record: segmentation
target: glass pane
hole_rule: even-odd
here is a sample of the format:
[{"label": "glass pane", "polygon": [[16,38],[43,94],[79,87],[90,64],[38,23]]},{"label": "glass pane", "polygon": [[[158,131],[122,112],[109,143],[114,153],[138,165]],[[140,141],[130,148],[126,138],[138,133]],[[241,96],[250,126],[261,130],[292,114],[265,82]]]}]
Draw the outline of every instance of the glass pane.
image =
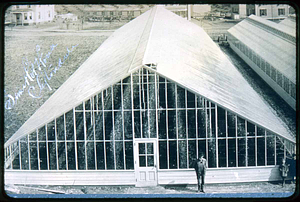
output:
[{"label": "glass pane", "polygon": [[155,96],[155,84],[153,83],[154,84],[150,84],[148,85],[149,91],[149,107],[150,109],[154,109],[156,108],[156,104],[155,101],[156,103]]},{"label": "glass pane", "polygon": [[146,167],[146,157],[144,156],[139,156],[139,166],[142,167]]},{"label": "glass pane", "polygon": [[76,139],[79,140],[84,140],[84,121],[83,112],[77,112],[75,113],[76,119]]},{"label": "glass pane", "polygon": [[66,152],[65,143],[63,142],[58,142],[58,160],[59,170],[66,170]]},{"label": "glass pane", "polygon": [[164,83],[160,83],[159,85],[159,89],[158,94],[159,94],[158,101],[159,108],[166,108],[166,104],[165,89],[165,85]]},{"label": "glass pane", "polygon": [[147,167],[153,167],[154,165],[154,156],[147,156]]},{"label": "glass pane", "polygon": [[95,139],[98,140],[103,140],[103,112],[94,112],[95,122]]},{"label": "glass pane", "polygon": [[158,110],[158,125],[159,139],[164,139],[168,138],[166,136],[167,133],[166,128],[166,110]]},{"label": "glass pane", "polygon": [[203,97],[197,96],[197,108],[204,108],[205,106],[205,99]]},{"label": "glass pane", "polygon": [[116,162],[116,169],[119,170],[124,170],[124,158],[123,145],[123,141],[116,141],[115,144],[115,150],[116,154],[115,152]]},{"label": "glass pane", "polygon": [[248,162],[248,166],[255,166],[255,160],[256,162],[255,157],[255,138],[247,138],[248,142],[247,143],[247,150],[248,148],[247,152]]},{"label": "glass pane", "polygon": [[123,85],[123,108],[126,109],[131,109],[131,86],[129,85]]},{"label": "glass pane", "polygon": [[125,139],[131,139],[133,138],[132,131],[132,112],[130,111],[124,111],[124,127]]},{"label": "glass pane", "polygon": [[21,158],[22,170],[29,170],[29,163],[28,154],[29,150],[28,152],[28,146],[27,139],[26,137],[26,141],[21,141]]},{"label": "glass pane", "polygon": [[50,170],[55,170],[57,169],[56,154],[56,146],[55,142],[48,142],[48,146],[49,162],[49,166]]},{"label": "glass pane", "polygon": [[91,112],[87,112],[85,113],[86,119],[86,139],[89,140],[94,140],[94,126],[93,121],[92,114]]},{"label": "glass pane", "polygon": [[74,127],[73,114],[73,110],[71,110],[65,114],[66,121],[65,125],[66,123],[66,132],[67,140],[74,140]]},{"label": "glass pane", "polygon": [[125,150],[126,166],[126,170],[133,169],[134,169],[133,151],[133,142],[131,141],[129,142],[125,142]]},{"label": "glass pane", "polygon": [[189,168],[193,168],[193,163],[196,159],[197,158],[196,154],[197,156],[196,145],[196,140],[189,140],[188,143],[188,147],[189,163]]},{"label": "glass pane", "polygon": [[114,146],[113,142],[107,142],[105,143],[106,147],[106,158],[107,168],[108,170],[115,169],[114,158]]},{"label": "glass pane", "polygon": [[105,168],[105,163],[104,148],[104,143],[102,142],[96,142],[96,148],[97,164],[97,169],[100,170],[104,170]]},{"label": "glass pane", "polygon": [[177,146],[176,141],[169,141],[169,169],[173,169],[177,168]]},{"label": "glass pane", "polygon": [[180,87],[180,86],[177,85],[177,108],[183,108],[187,107],[185,105],[185,89]]},{"label": "glass pane", "polygon": [[264,137],[262,138],[257,138],[257,165],[260,166],[264,166],[265,164],[265,139]]},{"label": "glass pane", "polygon": [[153,151],[154,153],[153,147],[153,143],[146,143],[147,147],[147,154],[154,154]]},{"label": "glass pane", "polygon": [[247,136],[255,136],[255,125],[247,121]]},{"label": "glass pane", "polygon": [[150,138],[157,138],[156,129],[156,111],[151,111],[149,112],[150,114],[150,118],[149,116],[150,122]]},{"label": "glass pane", "polygon": [[162,169],[167,169],[167,142],[165,141],[159,141],[159,168]]},{"label": "glass pane", "polygon": [[114,114],[114,132],[115,140],[123,140],[123,129],[122,116],[122,112],[120,111],[115,111]]},{"label": "glass pane", "polygon": [[236,167],[236,139],[228,139],[228,167]]},{"label": "glass pane", "polygon": [[177,118],[178,124],[178,138],[181,139],[186,138],[186,111],[184,110],[178,110],[177,113],[178,120]]},{"label": "glass pane", "polygon": [[145,143],[139,143],[139,154],[146,154],[145,151],[146,147],[145,149]]},{"label": "glass pane", "polygon": [[124,79],[122,81],[123,85],[125,83],[130,84],[132,82],[130,81],[131,77],[129,76]]},{"label": "glass pane", "polygon": [[75,110],[83,110],[83,104],[82,103],[80,104],[76,107],[75,106]]},{"label": "glass pane", "polygon": [[140,109],[140,86],[137,84],[133,84],[133,97],[134,109]]},{"label": "glass pane", "polygon": [[281,165],[282,163],[282,161],[284,157],[284,146],[283,142],[284,140],[277,136],[276,137],[276,165]]},{"label": "glass pane", "polygon": [[74,142],[67,142],[67,149],[68,165],[68,170],[75,170],[76,168],[75,155],[75,151]]},{"label": "glass pane", "polygon": [[85,149],[84,142],[77,142],[77,155],[78,169],[81,170],[85,170],[86,168],[85,153]]},{"label": "glass pane", "polygon": [[214,139],[208,139],[208,166],[209,168],[213,168],[216,167],[217,163],[216,160],[216,140]]},{"label": "glass pane", "polygon": [[85,100],[85,110],[91,110],[91,102],[89,98],[86,102]]},{"label": "glass pane", "polygon": [[[47,156],[46,143],[44,142],[39,142],[39,150],[40,164],[40,168],[41,170],[45,170],[49,169],[47,167],[48,162],[47,164]],[[22,161],[22,169],[24,165]],[[22,159],[23,161],[23,157],[22,155]]]},{"label": "glass pane", "polygon": [[94,142],[88,142],[86,143],[87,157],[87,164],[88,170],[94,170],[95,168],[95,151]]},{"label": "glass pane", "polygon": [[142,124],[143,138],[149,138],[149,130],[148,117],[148,113],[147,111],[143,111],[142,114]]},{"label": "glass pane", "polygon": [[57,137],[58,140],[65,140],[65,136],[64,131],[65,133],[64,128],[64,115],[61,116],[56,119],[56,123]]},{"label": "glass pane", "polygon": [[30,156],[31,170],[37,170],[38,168],[37,150],[37,143],[35,142],[30,142]]},{"label": "glass pane", "polygon": [[195,108],[195,95],[192,93],[188,91],[187,92],[187,108]]},{"label": "glass pane", "polygon": [[98,98],[97,102],[98,106],[98,110],[102,110],[102,92],[98,94]]},{"label": "glass pane", "polygon": [[219,139],[218,142],[218,158],[219,162],[218,163],[219,167],[226,167],[226,140],[224,139]]},{"label": "glass pane", "polygon": [[223,108],[219,107],[217,109],[217,114],[218,118],[217,116],[218,124],[218,137],[226,137],[226,126],[225,111]]},{"label": "glass pane", "polygon": [[114,109],[116,110],[121,108],[121,85],[114,85],[113,88],[113,93]]},{"label": "glass pane", "polygon": [[167,102],[168,108],[175,108],[176,104],[175,95],[175,84],[173,83],[168,83],[167,86]]},{"label": "glass pane", "polygon": [[32,140],[36,141],[37,139],[37,135],[35,130],[34,132],[32,132],[29,136],[29,140]]},{"label": "glass pane", "polygon": [[176,111],[174,110],[169,110],[167,111],[168,113],[168,138],[171,139],[176,139]]},{"label": "glass pane", "polygon": [[179,168],[187,168],[187,145],[186,140],[182,140],[178,141],[178,146],[179,152],[178,150],[179,156]]},{"label": "glass pane", "polygon": [[107,88],[107,89],[103,91],[103,95],[104,109],[107,110],[111,110],[112,108],[112,98],[111,91],[111,87]]},{"label": "glass pane", "polygon": [[105,122],[105,139],[108,140],[113,140],[113,132],[112,128],[113,130],[112,121],[112,112],[104,112]]},{"label": "glass pane", "polygon": [[206,140],[198,140],[198,156],[199,158],[202,154],[203,155],[205,159],[206,157]]},{"label": "glass pane", "polygon": [[[212,136],[210,137],[216,137],[216,117],[215,110],[211,104],[212,110],[211,108],[211,132]],[[210,103],[212,104],[214,103]]]},{"label": "glass pane", "polygon": [[140,116],[140,111],[135,111],[134,114],[134,128],[135,138],[141,138],[141,134],[140,121],[141,123]]},{"label": "glass pane", "polygon": [[196,118],[195,114],[196,116],[195,110],[187,110],[187,114],[188,118],[187,116],[188,124],[188,137],[191,138],[195,138],[196,136]]},{"label": "glass pane", "polygon": [[38,140],[41,141],[45,141],[46,139],[46,133],[45,126],[41,127],[38,131]]},{"label": "glass pane", "polygon": [[246,133],[245,128],[245,120],[239,117],[237,119],[237,128],[238,126],[237,131],[239,133],[237,133],[239,137],[245,136]]},{"label": "glass pane", "polygon": [[244,166],[246,166],[246,153],[245,138],[239,138],[238,141],[238,165],[239,167]]},{"label": "glass pane", "polygon": [[275,136],[267,131],[267,165],[274,165],[275,163]]},{"label": "glass pane", "polygon": [[205,110],[201,109],[198,109],[197,113],[198,129],[198,138],[205,138],[206,136],[206,117]]}]

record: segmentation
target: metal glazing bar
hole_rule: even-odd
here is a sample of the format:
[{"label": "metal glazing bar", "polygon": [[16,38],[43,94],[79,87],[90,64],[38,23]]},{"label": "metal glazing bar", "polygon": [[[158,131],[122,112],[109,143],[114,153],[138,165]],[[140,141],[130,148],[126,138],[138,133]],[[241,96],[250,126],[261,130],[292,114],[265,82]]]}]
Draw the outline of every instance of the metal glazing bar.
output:
[{"label": "metal glazing bar", "polygon": [[167,105],[168,107],[167,100],[167,79],[165,79],[165,100],[166,116],[166,131],[167,147],[167,168],[170,169],[169,160],[170,156],[169,154],[170,150],[169,143],[169,139],[168,128],[169,130],[168,125],[168,110]]},{"label": "metal glazing bar", "polygon": [[143,69],[139,69],[139,93],[140,111],[139,109],[140,115],[140,137],[143,138],[143,131],[142,116],[142,77]]},{"label": "metal glazing bar", "polygon": [[206,121],[205,126],[206,136],[205,140],[206,144],[206,157],[208,166],[209,168],[209,163],[210,163],[208,159],[208,129],[207,131],[208,126],[207,119],[208,121],[207,110],[207,102],[208,102],[205,98],[204,102],[205,108],[204,106],[205,110],[205,121],[206,119],[205,123]]},{"label": "metal glazing bar", "polygon": [[87,156],[86,141],[86,130],[87,132],[86,123],[86,118],[85,105],[85,101],[83,101],[83,117],[84,133],[84,143],[85,155],[84,153],[85,157],[85,170],[87,170]]},{"label": "metal glazing bar", "polygon": [[238,167],[238,137],[237,139],[238,135],[238,129],[237,129],[238,127],[237,122],[237,118],[238,118],[236,114],[235,117],[235,128],[236,132],[235,130],[236,136],[236,167]]},{"label": "metal glazing bar", "polygon": [[257,125],[255,125],[255,166],[257,166]]},{"label": "metal glazing bar", "polygon": [[245,155],[246,153],[245,158],[245,162],[247,168],[248,165],[248,132],[247,125],[247,121],[245,118]]},{"label": "metal glazing bar", "polygon": [[48,168],[50,168],[49,161],[49,156],[48,141],[48,125],[47,123],[45,127],[46,135],[46,147],[47,161],[47,170],[51,170]]},{"label": "metal glazing bar", "polygon": [[[284,159],[286,159],[286,141],[287,140],[283,139],[284,149]],[[293,156],[292,158],[294,158]]]},{"label": "metal glazing bar", "polygon": [[218,169],[219,165],[219,163],[218,154],[219,156],[218,151],[218,116],[217,111],[218,107],[216,103],[215,104],[215,128],[216,144],[216,166]]},{"label": "metal glazing bar", "polygon": [[95,96],[92,97],[92,101],[93,101],[92,105],[92,109],[91,114],[92,112],[93,129],[93,133],[94,137],[93,138],[94,152],[95,166],[95,170],[97,170],[97,155],[96,144],[95,139],[96,141],[95,122],[95,102],[96,104],[96,110],[98,115],[98,94],[96,95],[96,99],[95,101]]},{"label": "metal glazing bar", "polygon": [[59,170],[59,166],[58,155],[58,149],[57,134],[57,125],[56,118],[54,119],[55,123],[54,121],[55,125],[54,127],[55,131],[54,130],[55,134],[55,143],[56,157],[56,166],[57,170]]},{"label": "metal glazing bar", "polygon": [[[9,154],[10,158],[10,169],[13,169],[13,163],[12,159],[14,155],[12,153],[11,145],[9,146],[10,156]],[[15,150],[14,151],[15,153]]]},{"label": "metal glazing bar", "polygon": [[[157,75],[155,71],[155,79],[154,77],[155,81],[155,105],[156,121],[156,138],[159,139],[158,134],[158,96],[157,89],[159,85],[157,85]],[[159,160],[157,160],[157,168],[159,168]],[[156,147],[159,148],[159,145]],[[156,153],[159,154],[159,152]],[[158,148],[157,150],[159,150]]]},{"label": "metal glazing bar", "polygon": [[[104,109],[104,94],[103,96],[104,91],[101,92],[102,100],[101,98],[102,104],[102,114],[103,122],[102,120],[103,126],[103,139],[104,141],[105,139],[105,124]],[[105,171],[107,168],[106,153],[106,145],[105,141],[103,142],[104,154],[104,159]]]},{"label": "metal glazing bar", "polygon": [[21,148],[20,139],[18,140],[19,148],[19,158],[20,170],[22,170],[22,164],[21,157],[22,159],[21,155],[22,157],[21,152]]},{"label": "metal glazing bar", "polygon": [[134,122],[134,110],[133,95],[133,76],[131,72],[130,76],[130,80],[131,96],[131,106],[132,122],[132,131],[133,141],[135,137]]},{"label": "metal glazing bar", "polygon": [[123,142],[122,140],[123,144],[123,162],[124,170],[126,170],[126,160],[125,145],[125,138],[124,123],[124,108],[123,104],[124,106],[123,95],[123,80],[121,80],[121,110],[122,114],[121,112],[122,118],[122,130]]},{"label": "metal glazing bar", "polygon": [[176,119],[176,139],[177,155],[177,166],[178,170],[180,166],[179,163],[179,150],[178,135],[178,114],[177,116],[178,112],[177,99],[178,99],[177,94],[177,84],[175,84],[175,107],[176,117],[175,115]]},{"label": "metal glazing bar", "polygon": [[277,146],[277,142],[276,138],[277,139],[275,134],[274,139],[275,139],[274,142],[274,155],[275,163],[274,163],[276,166],[277,162],[277,154],[276,150]]},{"label": "metal glazing bar", "polygon": [[116,170],[116,155],[115,140],[115,130],[114,121],[115,123],[114,116],[114,93],[113,86],[111,86],[111,93],[112,103],[111,101],[112,105],[112,122],[113,130],[112,128],[113,134],[113,145],[114,149],[113,153],[114,161],[114,170]]},{"label": "metal glazing bar", "polygon": [[[39,140],[38,129],[36,129],[37,137],[37,151],[38,165],[38,170],[40,170],[40,161],[39,148]],[[20,143],[19,146],[20,148]],[[21,156],[21,153],[20,154]]]},{"label": "metal glazing bar", "polygon": [[147,69],[147,108],[148,122],[148,138],[151,138],[150,129],[150,112],[149,105],[150,101],[149,96],[149,81],[148,77],[149,79],[148,71]]},{"label": "metal glazing bar", "polygon": [[265,166],[267,166],[267,134],[266,136],[267,131],[265,129]]},{"label": "metal glazing bar", "polygon": [[187,168],[189,168],[189,152],[188,147],[189,149],[188,134],[188,122],[187,107],[187,91],[185,88],[185,113],[186,119],[185,117],[186,123],[186,134],[187,150]]},{"label": "metal glazing bar", "polygon": [[78,165],[77,150],[77,140],[76,125],[76,118],[75,113],[75,109],[73,106],[73,117],[74,131],[74,142],[75,146],[74,144],[75,148],[75,160],[76,170],[78,170]]},{"label": "metal glazing bar", "polygon": [[64,140],[65,144],[65,152],[66,166],[66,170],[68,170],[68,161],[67,148],[67,144],[66,129],[66,122],[65,113],[63,114],[64,118],[64,135],[65,139],[64,137],[65,141]]},{"label": "metal glazing bar", "polygon": [[29,139],[29,135],[27,135],[27,140],[28,154],[28,158],[29,170],[31,170],[31,164],[30,151],[30,146]]},{"label": "metal glazing bar", "polygon": [[228,145],[229,147],[228,142],[228,123],[227,114],[227,110],[225,110],[225,125],[226,129],[225,127],[226,133],[226,167],[228,167]]},{"label": "metal glazing bar", "polygon": [[198,152],[199,154],[198,147],[198,120],[197,113],[198,115],[197,110],[198,112],[197,107],[197,99],[198,99],[196,95],[195,96],[195,121],[196,125],[195,123],[196,127],[196,157],[198,160]]}]

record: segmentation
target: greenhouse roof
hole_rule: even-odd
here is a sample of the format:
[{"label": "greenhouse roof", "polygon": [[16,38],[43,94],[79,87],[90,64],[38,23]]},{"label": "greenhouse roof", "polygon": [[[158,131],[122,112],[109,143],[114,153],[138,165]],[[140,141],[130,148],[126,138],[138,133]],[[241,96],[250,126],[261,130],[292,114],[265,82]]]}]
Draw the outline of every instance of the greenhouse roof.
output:
[{"label": "greenhouse roof", "polygon": [[290,30],[290,32],[294,34],[295,37],[296,31],[296,20],[294,18],[290,17],[289,17],[285,19],[280,22],[279,25],[280,27],[281,25],[282,29],[286,30]]},{"label": "greenhouse roof", "polygon": [[296,83],[296,59],[295,30],[288,26],[286,26],[252,15],[247,18],[241,22],[229,29],[228,32],[254,51],[255,53],[260,55],[260,56],[294,83]]},{"label": "greenhouse roof", "polygon": [[263,99],[248,83],[215,43],[210,38],[202,28],[159,6],[148,11],[122,27],[113,33],[73,74],[22,126],[6,143],[7,145],[21,138],[25,135],[42,126],[81,103],[85,100],[119,81],[138,69],[148,64],[157,64],[155,71],[159,74],[200,95],[237,114],[295,143],[294,138],[281,119],[277,117],[270,107]]}]

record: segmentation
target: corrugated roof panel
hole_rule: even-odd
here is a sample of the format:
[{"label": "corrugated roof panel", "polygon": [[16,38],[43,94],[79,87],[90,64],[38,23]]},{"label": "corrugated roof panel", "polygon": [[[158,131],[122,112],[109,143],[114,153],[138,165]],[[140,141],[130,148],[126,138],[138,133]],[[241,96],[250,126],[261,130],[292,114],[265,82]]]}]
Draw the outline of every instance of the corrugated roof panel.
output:
[{"label": "corrugated roof panel", "polygon": [[293,141],[295,140],[283,123],[273,112],[266,102],[254,90],[233,65],[220,49],[205,32],[202,28],[188,21],[160,8],[157,12],[154,22],[151,36],[149,40],[149,45],[144,59],[144,63],[157,63],[157,72],[162,75],[180,84],[186,88],[238,114],[243,117],[264,127]]},{"label": "corrugated roof panel", "polygon": [[[246,19],[229,29],[228,32],[231,34],[262,57],[265,60],[282,73],[290,80],[294,83],[296,83],[296,46],[291,42],[275,34],[256,25]],[[273,22],[267,22],[270,23],[275,23]]]}]

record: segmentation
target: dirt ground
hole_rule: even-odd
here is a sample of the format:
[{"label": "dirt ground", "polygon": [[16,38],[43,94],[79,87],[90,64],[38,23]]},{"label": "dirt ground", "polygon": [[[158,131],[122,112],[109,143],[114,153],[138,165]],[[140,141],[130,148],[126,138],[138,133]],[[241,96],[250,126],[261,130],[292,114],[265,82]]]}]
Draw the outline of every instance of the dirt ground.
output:
[{"label": "dirt ground", "polygon": [[[15,186],[11,185],[5,187],[6,193],[9,194],[197,194],[197,185],[171,185],[167,186],[145,187],[139,188],[132,186],[35,186],[31,185],[21,186]],[[205,185],[205,194],[215,194],[254,193],[291,193],[291,194],[295,192],[295,184],[288,182],[283,186],[278,182],[271,183],[267,182],[254,182],[252,183],[243,183],[221,184],[211,184]]]}]

